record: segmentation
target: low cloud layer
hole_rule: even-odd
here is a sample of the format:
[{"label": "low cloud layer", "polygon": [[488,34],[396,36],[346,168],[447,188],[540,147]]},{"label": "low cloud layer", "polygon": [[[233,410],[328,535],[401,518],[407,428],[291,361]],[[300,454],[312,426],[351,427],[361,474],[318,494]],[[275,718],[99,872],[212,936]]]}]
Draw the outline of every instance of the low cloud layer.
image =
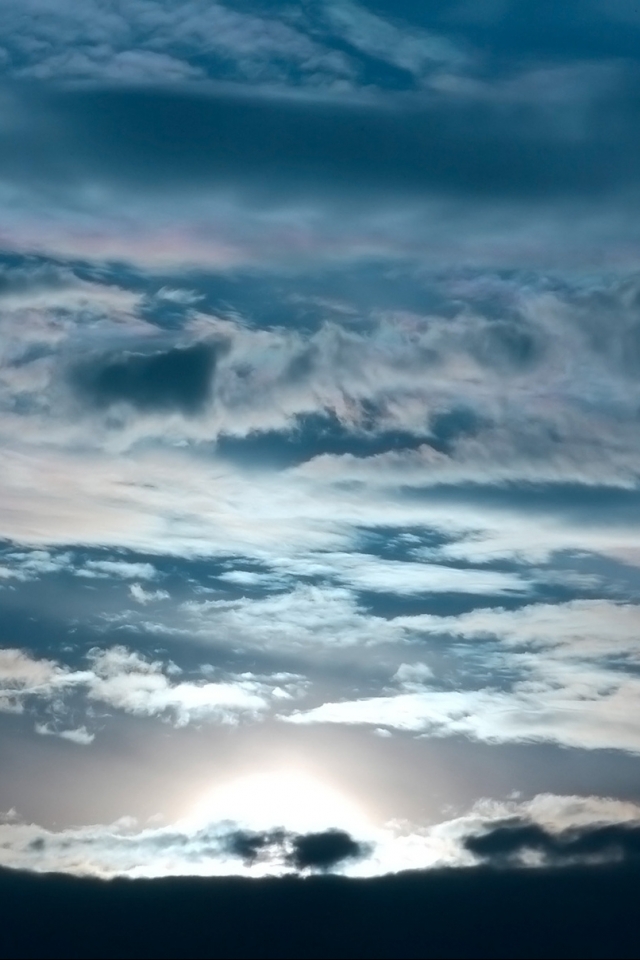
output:
[{"label": "low cloud layer", "polygon": [[273,828],[257,831],[227,820],[196,825],[187,820],[171,825],[139,825],[129,817],[108,826],[91,826],[55,831],[20,822],[15,815],[0,826],[3,853],[1,865],[46,872],[61,870],[79,875],[144,877],[192,874],[210,876],[240,873],[250,876],[276,876],[291,873],[337,872],[359,877],[427,867],[468,866],[484,862],[505,866],[520,867],[635,861],[638,856],[639,806],[595,797],[564,797],[541,795],[528,802],[491,803],[483,800],[462,816],[426,827],[396,822],[377,829],[363,823],[358,837],[339,826],[308,833],[291,832],[274,821]]},{"label": "low cloud layer", "polygon": [[511,862],[538,856],[543,864],[563,865],[584,862],[600,862],[604,860],[633,861],[640,857],[640,831],[637,824],[625,825],[603,825],[588,829],[582,828],[555,834],[545,831],[540,825],[515,821],[496,826],[480,836],[468,838],[465,842],[466,848],[473,854],[490,863],[507,865]]}]

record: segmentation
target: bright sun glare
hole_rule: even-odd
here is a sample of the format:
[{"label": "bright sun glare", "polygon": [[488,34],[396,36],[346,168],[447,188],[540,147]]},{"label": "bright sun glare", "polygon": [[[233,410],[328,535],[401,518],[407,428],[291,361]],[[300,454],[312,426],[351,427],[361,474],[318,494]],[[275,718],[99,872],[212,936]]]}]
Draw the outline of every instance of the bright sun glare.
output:
[{"label": "bright sun glare", "polygon": [[249,829],[264,830],[279,827],[302,833],[323,830],[334,827],[361,834],[371,829],[367,814],[355,803],[332,788],[309,776],[290,771],[249,775],[217,787],[200,800],[189,814],[188,820],[194,827],[222,821],[233,821]]}]

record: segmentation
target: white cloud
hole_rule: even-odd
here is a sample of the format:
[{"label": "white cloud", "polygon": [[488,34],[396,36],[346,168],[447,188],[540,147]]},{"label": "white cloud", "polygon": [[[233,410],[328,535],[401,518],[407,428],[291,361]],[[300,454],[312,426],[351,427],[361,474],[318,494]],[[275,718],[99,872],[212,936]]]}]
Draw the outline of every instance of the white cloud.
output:
[{"label": "white cloud", "polygon": [[150,602],[169,598],[169,593],[163,590],[147,591],[138,583],[135,583],[130,586],[129,591],[132,597],[140,604],[145,605]]},{"label": "white cloud", "polygon": [[393,677],[404,689],[409,689],[423,684],[434,677],[433,670],[426,664],[419,662],[414,663],[404,663],[400,664]]},{"label": "white cloud", "polygon": [[95,734],[89,732],[85,726],[81,726],[77,728],[66,728],[60,729],[50,722],[48,723],[36,723],[35,730],[38,734],[46,736],[56,736],[74,743],[85,746],[91,744],[95,738]]},{"label": "white cloud", "polygon": [[177,679],[182,672],[171,662],[151,661],[120,645],[103,650],[95,649],[89,653],[89,669],[76,671],[50,660],[37,659],[17,649],[0,649],[0,710],[7,712],[22,712],[28,703],[52,706],[56,720],[38,721],[36,728],[40,734],[58,736],[83,744],[91,743],[95,735],[85,725],[68,729],[61,724],[66,712],[64,693],[72,689],[90,702],[99,703],[134,715],[166,717],[179,727],[199,719],[234,724],[241,716],[256,718],[266,714],[274,700],[280,702],[301,692],[300,678],[279,674],[272,677],[259,677],[247,672],[218,680],[192,681]]},{"label": "white cloud", "polygon": [[290,561],[280,561],[278,566],[286,572],[299,575],[327,577],[342,582],[355,589],[409,596],[414,594],[443,593],[495,594],[526,593],[529,585],[517,574],[487,570],[463,568],[426,562],[390,561],[371,554],[326,552],[304,557],[295,557]]},{"label": "white cloud", "polygon": [[617,749],[640,754],[640,680],[620,672],[586,666],[547,664],[538,671],[532,670],[530,679],[515,684],[507,692],[493,689],[449,690],[423,689],[415,692],[325,703],[311,710],[294,712],[280,718],[286,722],[298,724],[335,724],[383,726],[398,730],[438,737],[461,735],[489,743],[527,742],[549,742],[580,749]]},{"label": "white cloud", "polygon": [[169,713],[179,727],[199,718],[210,718],[225,722],[235,722],[239,714],[257,716],[267,711],[272,690],[266,684],[247,678],[236,679],[231,682],[201,682],[173,681],[166,675],[164,665],[157,661],[151,662],[123,648],[116,647],[104,652],[96,650],[92,657],[93,676],[88,686],[89,698],[133,714],[151,716]]},{"label": "white cloud", "polygon": [[150,563],[131,562],[115,560],[100,560],[98,561],[87,561],[84,566],[84,570],[94,575],[102,575],[120,577],[127,579],[140,579],[149,580],[154,579],[157,575],[157,569]]},{"label": "white cloud", "polygon": [[499,607],[478,609],[455,617],[441,617],[426,615],[399,618],[400,622],[411,632],[426,634],[448,634],[470,638],[497,637],[507,647],[531,647],[540,651],[541,658],[545,655],[586,660],[608,656],[638,663],[640,659],[638,640],[640,633],[640,605],[599,599],[595,600],[574,600],[566,603],[546,604],[530,604],[515,610],[506,610]]},{"label": "white cloud", "polygon": [[0,649],[0,711],[9,712],[23,712],[25,699],[32,697],[52,698],[66,687],[76,684],[86,678],[86,674],[74,674],[52,660],[32,658],[29,654],[14,648]]},{"label": "white cloud", "polygon": [[24,581],[37,579],[44,575],[55,573],[68,570],[72,567],[72,554],[66,551],[53,552],[46,550],[33,549],[28,551],[12,550],[5,553],[5,559],[9,561],[11,566],[4,567],[2,576],[8,579],[13,578]]},{"label": "white cloud", "polygon": [[[383,727],[438,737],[460,735],[491,743],[546,741],[583,749],[612,748],[640,754],[640,678],[629,669],[638,664],[637,642],[640,619],[637,605],[598,600],[555,604],[533,604],[517,610],[480,609],[454,617],[425,615],[397,617],[396,623],[418,638],[450,635],[479,643],[477,654],[496,678],[502,673],[516,678],[499,686],[461,689],[441,689],[427,664],[401,664],[393,678],[400,691],[382,696],[327,702],[314,708],[281,716],[284,721],[297,724],[330,723]],[[482,642],[493,641],[494,647],[482,651]]]},{"label": "white cloud", "polygon": [[256,599],[189,601],[181,607],[193,620],[187,629],[195,628],[200,637],[216,641],[225,641],[234,645],[250,645],[269,650],[295,648],[311,657],[319,650],[327,646],[344,647],[359,645],[367,646],[396,642],[403,638],[403,630],[392,621],[372,616],[358,606],[351,592],[343,588],[298,584],[291,590]]},{"label": "white cloud", "polygon": [[[637,527],[632,516],[625,525],[609,524],[606,509],[587,524],[571,514],[570,506],[545,510],[544,499],[535,513],[496,500],[486,505],[465,499],[464,493],[446,503],[430,495],[410,497],[398,490],[399,473],[382,485],[373,462],[359,479],[364,487],[351,484],[350,464],[329,476],[318,470],[249,474],[215,461],[209,462],[180,449],[121,455],[56,451],[34,445],[4,449],[0,494],[0,535],[34,545],[79,544],[133,549],[148,553],[194,555],[236,554],[260,560],[280,569],[295,565],[302,571],[312,551],[343,553],[352,546],[359,527],[420,527],[440,531],[454,541],[440,550],[448,561],[462,560],[482,563],[498,557],[519,557],[528,562],[545,560],[556,550],[585,550],[630,559],[637,553]],[[498,589],[517,586],[515,576],[477,571],[439,574],[443,578],[490,579]],[[370,580],[377,578],[372,561],[368,565],[342,563],[346,575]],[[402,573],[401,566],[381,568]],[[424,568],[408,567],[413,572],[424,573]],[[322,555],[313,560],[322,565]]]}]

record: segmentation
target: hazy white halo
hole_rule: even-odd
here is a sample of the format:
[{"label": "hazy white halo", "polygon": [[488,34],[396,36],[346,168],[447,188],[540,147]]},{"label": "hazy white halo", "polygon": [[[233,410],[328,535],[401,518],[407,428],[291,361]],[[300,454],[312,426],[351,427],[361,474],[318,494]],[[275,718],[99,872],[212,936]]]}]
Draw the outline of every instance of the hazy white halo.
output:
[{"label": "hazy white halo", "polygon": [[279,827],[295,832],[303,833],[338,828],[346,830],[360,836],[371,833],[372,827],[366,812],[356,803],[333,788],[308,775],[289,770],[248,775],[216,787],[199,799],[184,821],[193,828],[224,821],[232,821],[242,827],[253,830],[266,830]]}]

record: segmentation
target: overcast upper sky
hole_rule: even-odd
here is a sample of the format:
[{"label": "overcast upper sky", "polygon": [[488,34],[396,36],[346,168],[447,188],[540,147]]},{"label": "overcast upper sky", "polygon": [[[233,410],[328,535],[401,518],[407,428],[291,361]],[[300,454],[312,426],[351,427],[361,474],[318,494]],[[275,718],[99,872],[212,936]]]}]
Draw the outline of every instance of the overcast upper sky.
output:
[{"label": "overcast upper sky", "polygon": [[0,0],[0,765],[0,865],[105,876],[338,872],[369,876],[414,867],[475,864],[495,855],[544,864],[636,850],[640,808],[640,10],[632,0],[433,0],[310,0],[298,3],[143,0]]}]

